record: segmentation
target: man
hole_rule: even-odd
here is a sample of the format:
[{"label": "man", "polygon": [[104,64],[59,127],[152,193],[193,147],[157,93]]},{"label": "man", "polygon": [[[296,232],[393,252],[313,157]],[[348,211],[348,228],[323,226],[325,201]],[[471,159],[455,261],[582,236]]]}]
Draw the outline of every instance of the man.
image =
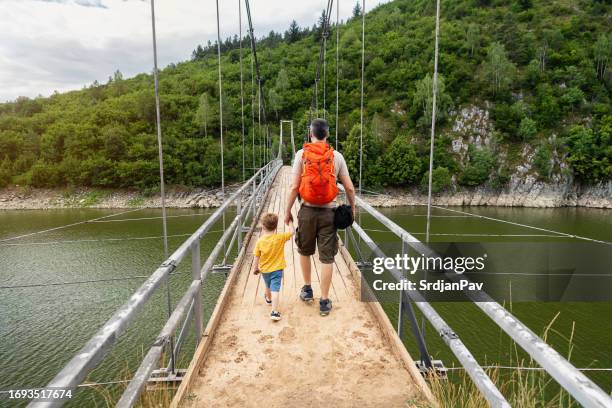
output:
[{"label": "man", "polygon": [[303,202],[298,213],[298,228],[296,232],[296,240],[304,282],[300,297],[303,301],[313,301],[313,291],[311,285],[311,265],[310,258],[315,252],[315,244],[318,248],[320,261],[322,265],[321,282],[320,315],[325,316],[330,313],[332,305],[329,295],[332,276],[334,258],[338,250],[338,241],[337,230],[334,224],[334,211],[337,205],[336,198],[338,191],[336,184],[338,178],[343,185],[354,216],[355,212],[355,189],[350,177],[344,157],[327,143],[329,135],[329,127],[325,119],[314,119],[310,126],[310,143],[304,144],[304,148],[296,153],[293,168],[293,178],[286,209],[285,223],[288,224],[293,221],[291,209],[296,198],[300,195]]}]

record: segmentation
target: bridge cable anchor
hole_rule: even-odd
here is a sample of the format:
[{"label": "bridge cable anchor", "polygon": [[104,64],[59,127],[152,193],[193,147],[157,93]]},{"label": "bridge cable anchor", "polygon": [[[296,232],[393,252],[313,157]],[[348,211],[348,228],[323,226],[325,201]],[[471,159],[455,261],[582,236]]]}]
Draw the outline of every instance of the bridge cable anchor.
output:
[{"label": "bridge cable anchor", "polygon": [[217,264],[212,267],[211,272],[211,273],[216,274],[221,273],[225,273],[227,277],[233,266],[232,264]]},{"label": "bridge cable anchor", "polygon": [[415,364],[417,368],[421,374],[425,379],[428,379],[435,376],[437,379],[444,380],[448,380],[448,370],[445,366],[442,360],[435,360],[431,359],[432,368],[428,368],[423,361],[416,361]]}]

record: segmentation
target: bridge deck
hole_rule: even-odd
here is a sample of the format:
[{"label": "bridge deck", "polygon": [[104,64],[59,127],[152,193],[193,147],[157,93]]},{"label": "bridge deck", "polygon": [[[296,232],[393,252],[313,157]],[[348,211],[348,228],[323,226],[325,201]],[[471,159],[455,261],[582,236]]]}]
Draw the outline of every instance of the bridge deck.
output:
[{"label": "bridge deck", "polygon": [[[281,321],[273,322],[269,319],[270,307],[265,304],[263,297],[264,282],[261,278],[252,274],[253,264],[252,252],[259,233],[258,228],[247,242],[247,251],[236,263],[193,360],[173,404],[185,407],[283,407],[287,406],[388,407],[421,406],[432,397],[426,384],[414,368],[414,363],[399,341],[380,305],[360,302],[358,271],[344,248],[336,257],[330,296],[334,302],[332,314],[324,318],[318,315],[318,301],[308,305],[300,301],[297,295],[302,284],[298,253],[295,242],[287,243],[285,253],[287,263],[281,293]],[[276,177],[264,205],[264,210],[281,215],[285,206],[291,170],[284,166]],[[316,297],[319,293],[319,260],[314,255],[313,286]],[[279,231],[285,231],[285,225],[279,225]]]}]

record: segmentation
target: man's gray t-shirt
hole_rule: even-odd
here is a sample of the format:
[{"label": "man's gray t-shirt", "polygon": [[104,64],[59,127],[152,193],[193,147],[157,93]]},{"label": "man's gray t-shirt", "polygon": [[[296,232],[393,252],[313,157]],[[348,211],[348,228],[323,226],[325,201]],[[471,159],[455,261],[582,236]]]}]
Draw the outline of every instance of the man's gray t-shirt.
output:
[{"label": "man's gray t-shirt", "polygon": [[[334,167],[336,179],[339,180],[339,178],[345,176],[349,176],[348,168],[345,160],[342,154],[335,150],[333,151],[334,158]],[[293,170],[293,175],[301,175],[303,171],[303,163],[302,159],[303,153],[303,149],[300,149],[296,154],[294,159]],[[331,202],[323,205],[314,204],[304,201],[303,204],[313,207],[320,207],[335,208],[337,205],[336,200]]]}]

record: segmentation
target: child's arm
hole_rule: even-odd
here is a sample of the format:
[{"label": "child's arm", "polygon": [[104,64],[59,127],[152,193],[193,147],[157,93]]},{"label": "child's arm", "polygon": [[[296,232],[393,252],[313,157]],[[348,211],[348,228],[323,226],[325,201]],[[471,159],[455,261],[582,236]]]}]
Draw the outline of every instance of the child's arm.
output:
[{"label": "child's arm", "polygon": [[288,241],[294,236],[295,232],[295,228],[293,222],[292,220],[291,222],[286,225],[289,227],[289,231],[284,233],[280,234],[283,238],[285,243],[286,242]]},{"label": "child's arm", "polygon": [[256,275],[260,273],[259,264],[261,253],[260,245],[260,241],[259,239],[256,243],[254,253],[253,251],[254,259],[254,264],[255,268],[254,269],[253,274]]},{"label": "child's arm", "polygon": [[254,259],[255,268],[253,272],[254,275],[256,275],[260,273],[259,264],[259,256],[256,256]]}]

